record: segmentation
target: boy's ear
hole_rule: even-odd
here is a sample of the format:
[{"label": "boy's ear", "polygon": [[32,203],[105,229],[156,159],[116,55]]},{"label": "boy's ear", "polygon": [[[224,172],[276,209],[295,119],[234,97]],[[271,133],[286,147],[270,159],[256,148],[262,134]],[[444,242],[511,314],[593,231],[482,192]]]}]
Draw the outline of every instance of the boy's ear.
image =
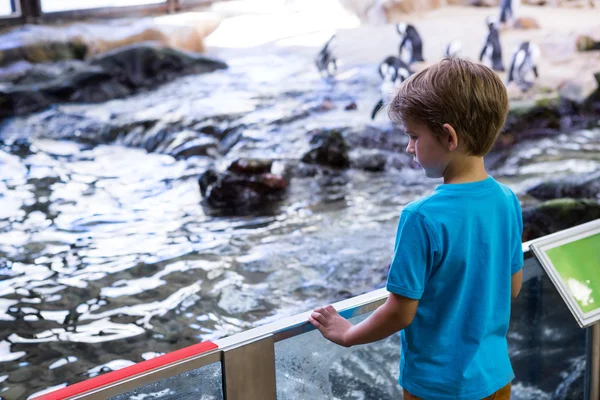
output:
[{"label": "boy's ear", "polygon": [[446,139],[449,152],[450,151],[455,151],[458,146],[458,137],[455,130],[451,125],[447,123],[443,125],[443,128],[446,134]]}]

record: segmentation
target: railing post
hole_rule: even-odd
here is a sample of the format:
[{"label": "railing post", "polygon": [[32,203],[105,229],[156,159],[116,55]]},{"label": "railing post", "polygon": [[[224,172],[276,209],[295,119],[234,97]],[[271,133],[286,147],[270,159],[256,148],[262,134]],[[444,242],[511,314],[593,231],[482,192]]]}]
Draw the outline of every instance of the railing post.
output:
[{"label": "railing post", "polygon": [[598,322],[587,328],[586,335],[586,349],[587,353],[586,362],[585,391],[586,392],[584,398],[587,400],[600,400],[600,322]]},{"label": "railing post", "polygon": [[240,345],[229,349],[223,349],[222,356],[222,376],[224,400],[242,400],[247,399],[276,400],[276,387],[274,341],[273,335],[269,334],[251,342],[240,343]]},{"label": "railing post", "polygon": [[35,24],[39,23],[42,15],[40,0],[19,0],[21,12],[24,23],[31,23]]}]

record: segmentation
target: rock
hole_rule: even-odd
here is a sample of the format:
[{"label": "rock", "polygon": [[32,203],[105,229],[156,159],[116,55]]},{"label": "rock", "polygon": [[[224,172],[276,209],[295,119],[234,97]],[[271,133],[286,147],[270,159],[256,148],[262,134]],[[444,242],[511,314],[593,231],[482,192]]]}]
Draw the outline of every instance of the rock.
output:
[{"label": "rock", "polygon": [[219,175],[213,170],[210,169],[206,171],[199,177],[199,184],[200,190],[202,195],[205,196],[207,191],[209,187],[216,183],[219,179]]},{"label": "rock", "polygon": [[536,19],[532,17],[516,17],[512,23],[512,27],[515,29],[521,29],[525,30],[530,29],[541,29],[540,25]]},{"label": "rock", "polygon": [[600,113],[600,71],[594,74],[597,85],[596,89],[584,100],[583,105],[583,109],[593,114],[597,114]]},{"label": "rock", "polygon": [[0,66],[8,65],[20,61],[25,61],[33,63],[40,63],[64,60],[69,60],[76,59],[83,60],[86,56],[88,52],[87,45],[78,39],[70,40],[66,34],[58,28],[34,25],[24,25],[0,36]]},{"label": "rock", "polygon": [[560,83],[557,89],[559,94],[560,98],[578,104],[584,103],[586,97],[584,93],[585,88],[581,83],[573,80],[567,80]]},{"label": "rock", "polygon": [[69,25],[53,26],[25,25],[0,36],[0,66],[19,61],[27,61],[35,63],[71,59],[83,60],[86,56],[100,54],[124,46],[147,41],[154,41],[168,47],[185,51],[204,52],[204,39],[218,27],[221,19],[217,14],[209,13],[190,12],[163,16],[116,20],[100,23],[83,22]]},{"label": "rock", "polygon": [[349,146],[353,148],[363,147],[369,149],[380,149],[400,153],[404,153],[408,142],[403,130],[394,125],[389,124],[384,126],[376,125],[370,125],[349,130],[344,132],[344,136]]},{"label": "rock", "polygon": [[177,159],[186,159],[195,156],[207,156],[216,157],[218,154],[218,146],[219,142],[214,138],[204,135],[195,139],[188,141],[173,149],[170,154]]},{"label": "rock", "polygon": [[227,68],[225,63],[198,55],[159,46],[155,43],[141,43],[112,51],[93,58],[87,63],[67,64],[60,73],[52,70],[44,77],[38,79],[43,83],[0,85],[0,119],[12,116],[38,111],[52,104],[64,102],[100,102],[129,95],[142,88],[154,86],[186,73],[202,73]]},{"label": "rock", "polygon": [[348,146],[339,130],[317,130],[313,135],[310,143],[312,146],[311,150],[302,157],[303,162],[338,168],[347,168],[350,164],[348,153]]},{"label": "rock", "polygon": [[94,57],[89,61],[90,65],[99,67],[108,72],[122,84],[128,87],[137,88],[166,81],[181,73],[185,70],[196,73],[211,72],[215,70],[228,68],[225,63],[192,53],[161,46],[154,42],[144,42],[112,50]]},{"label": "rock", "polygon": [[18,61],[1,68],[0,69],[0,82],[10,83],[15,81],[23,76],[29,72],[27,71],[32,70],[33,64],[27,61]]},{"label": "rock", "polygon": [[548,200],[568,197],[576,199],[597,199],[600,195],[600,172],[573,176],[563,179],[549,182],[543,182],[526,191],[528,194],[540,200]]},{"label": "rock", "polygon": [[523,210],[523,241],[527,241],[566,229],[600,218],[600,203],[596,200],[578,200],[567,198],[547,201],[536,206],[529,208]]},{"label": "rock", "polygon": [[162,45],[176,49],[195,52],[201,52],[205,51],[204,39],[209,35],[214,32],[221,22],[221,18],[216,13],[189,12],[170,15],[134,19],[114,20],[109,24],[101,23],[79,23],[70,26],[68,30],[70,37],[77,39],[87,44],[91,54],[99,54],[120,47],[146,41],[156,41]]},{"label": "rock", "polygon": [[0,149],[9,153],[23,158],[35,153],[32,149],[31,143],[28,139],[24,138],[17,138],[16,140],[6,143],[0,139]]},{"label": "rock", "polygon": [[335,104],[329,98],[325,98],[321,103],[320,108],[319,106],[320,111],[327,111],[332,110],[336,108]]},{"label": "rock", "polygon": [[352,102],[347,105],[346,105],[344,109],[347,111],[353,111],[358,109],[356,102]]},{"label": "rock", "polygon": [[379,172],[384,171],[386,166],[387,160],[387,156],[379,151],[375,150],[368,151],[362,151],[352,158],[352,166],[355,168],[362,169],[366,171],[375,172]]},{"label": "rock", "polygon": [[299,163],[299,164],[295,166],[292,172],[293,172],[294,176],[300,177],[301,178],[314,177],[318,175],[319,173],[319,169],[316,165],[312,164]]},{"label": "rock", "polygon": [[519,141],[525,139],[555,135],[561,133],[561,128],[563,124],[563,116],[558,105],[559,103],[557,99],[553,99],[550,103],[544,104],[534,101],[512,102],[511,107],[504,126],[499,137],[494,146],[494,149],[502,149],[513,145]]},{"label": "rock", "polygon": [[239,174],[259,174],[270,173],[273,161],[268,159],[238,159],[231,164],[228,168],[228,171]]},{"label": "rock", "polygon": [[209,205],[218,209],[232,209],[236,211],[251,211],[257,208],[261,208],[281,199],[288,186],[288,178],[283,175],[270,173],[273,160],[240,159],[233,162],[225,173],[220,174],[210,169],[199,177],[199,183],[201,194],[206,198]]},{"label": "rock", "polygon": [[581,35],[576,38],[576,47],[578,51],[585,51],[600,50],[600,41],[595,41],[592,37],[585,35]]},{"label": "rock", "polygon": [[240,176],[232,174],[223,174],[206,192],[206,197],[209,204],[213,207],[222,209],[226,208],[241,209],[248,210],[262,206],[269,202],[280,199],[279,195],[283,193],[287,187],[287,182],[284,177],[280,175],[268,174],[249,176]]}]

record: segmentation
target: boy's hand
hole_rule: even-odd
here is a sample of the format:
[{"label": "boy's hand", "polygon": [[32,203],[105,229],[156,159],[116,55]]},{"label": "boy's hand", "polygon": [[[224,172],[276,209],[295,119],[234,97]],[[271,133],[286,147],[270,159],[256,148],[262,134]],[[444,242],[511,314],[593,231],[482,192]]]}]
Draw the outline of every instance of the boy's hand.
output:
[{"label": "boy's hand", "polygon": [[318,329],[325,338],[339,345],[346,347],[350,347],[351,343],[348,343],[348,332],[353,325],[347,320],[339,315],[332,305],[327,305],[329,306],[316,308],[309,317],[309,322]]}]

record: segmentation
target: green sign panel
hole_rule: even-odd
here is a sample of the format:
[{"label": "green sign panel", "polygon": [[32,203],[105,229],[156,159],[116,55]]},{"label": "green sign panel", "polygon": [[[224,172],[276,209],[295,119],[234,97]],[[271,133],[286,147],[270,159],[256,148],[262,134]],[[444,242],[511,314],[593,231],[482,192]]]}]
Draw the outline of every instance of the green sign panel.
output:
[{"label": "green sign panel", "polygon": [[578,322],[583,327],[591,325],[600,319],[600,219],[532,242],[531,248],[537,257]]}]

